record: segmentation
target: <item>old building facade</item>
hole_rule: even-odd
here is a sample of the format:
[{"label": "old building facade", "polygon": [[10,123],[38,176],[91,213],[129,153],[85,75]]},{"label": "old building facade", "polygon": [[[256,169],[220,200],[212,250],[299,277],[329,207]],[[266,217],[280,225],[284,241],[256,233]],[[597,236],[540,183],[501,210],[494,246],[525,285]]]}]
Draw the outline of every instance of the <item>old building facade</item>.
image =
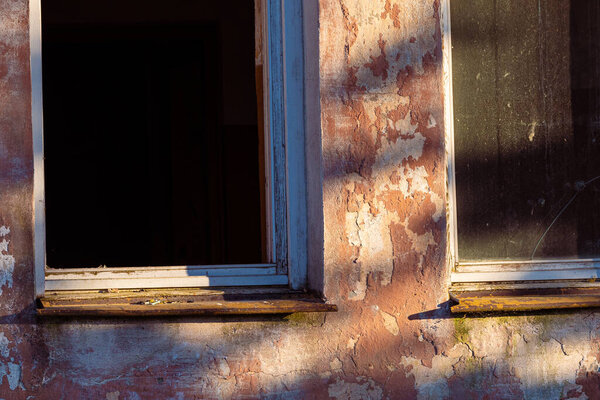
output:
[{"label": "old building facade", "polygon": [[195,398],[344,399],[506,399],[510,398],[559,399],[600,398],[599,343],[600,318],[594,309],[474,317],[451,314],[448,304],[449,271],[445,119],[445,92],[442,5],[439,0],[306,0],[303,10],[305,25],[315,30],[304,33],[306,50],[315,56],[305,67],[305,82],[318,88],[306,101],[307,141],[320,143],[321,165],[317,174],[323,194],[309,193],[310,201],[318,201],[322,215],[320,225],[308,228],[308,241],[323,251],[310,262],[321,262],[322,277],[314,277],[328,303],[338,305],[335,313],[306,313],[256,318],[247,316],[160,318],[83,318],[47,319],[37,316],[34,295],[34,250],[32,92],[30,69],[29,1],[25,0],[0,0],[0,399],[191,399]]}]

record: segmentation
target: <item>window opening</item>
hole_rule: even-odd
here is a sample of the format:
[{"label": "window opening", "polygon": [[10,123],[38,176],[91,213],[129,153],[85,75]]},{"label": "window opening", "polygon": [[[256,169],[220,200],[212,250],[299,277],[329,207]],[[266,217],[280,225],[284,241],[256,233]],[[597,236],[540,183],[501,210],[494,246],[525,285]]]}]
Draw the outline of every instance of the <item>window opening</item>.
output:
[{"label": "window opening", "polygon": [[42,17],[46,233],[46,265],[59,268],[112,267],[263,263],[272,261],[267,255],[264,134],[262,119],[262,71],[255,70],[255,12],[254,2],[246,0],[222,2],[181,2],[165,7],[165,3],[154,0],[139,2],[54,0],[42,2]]}]

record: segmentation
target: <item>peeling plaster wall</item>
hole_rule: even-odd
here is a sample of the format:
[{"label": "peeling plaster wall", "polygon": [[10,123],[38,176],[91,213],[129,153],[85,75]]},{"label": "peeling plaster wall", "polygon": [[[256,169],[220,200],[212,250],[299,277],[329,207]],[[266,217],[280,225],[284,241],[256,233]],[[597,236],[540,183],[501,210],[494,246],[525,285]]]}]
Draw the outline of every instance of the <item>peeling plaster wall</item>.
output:
[{"label": "peeling plaster wall", "polygon": [[281,319],[64,320],[42,321],[35,319],[33,296],[32,156],[27,5],[26,0],[1,0],[0,11],[0,399],[191,399],[196,398],[345,399],[516,398],[551,399],[600,398],[600,352],[599,317],[595,310],[508,317],[453,319],[443,304],[447,299],[444,141],[439,8],[438,0],[321,0],[319,25],[323,182],[325,295],[341,309],[338,313],[325,315],[297,314]]}]

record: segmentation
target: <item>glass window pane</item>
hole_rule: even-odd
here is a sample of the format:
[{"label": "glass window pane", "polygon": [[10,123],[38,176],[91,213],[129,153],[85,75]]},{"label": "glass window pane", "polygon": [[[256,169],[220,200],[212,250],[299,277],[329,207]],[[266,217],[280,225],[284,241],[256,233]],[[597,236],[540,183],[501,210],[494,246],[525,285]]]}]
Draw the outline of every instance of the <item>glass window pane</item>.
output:
[{"label": "glass window pane", "polygon": [[455,139],[459,259],[463,261],[504,259],[513,260],[600,257],[600,133],[600,51],[599,36],[600,2],[556,0],[451,0]]}]

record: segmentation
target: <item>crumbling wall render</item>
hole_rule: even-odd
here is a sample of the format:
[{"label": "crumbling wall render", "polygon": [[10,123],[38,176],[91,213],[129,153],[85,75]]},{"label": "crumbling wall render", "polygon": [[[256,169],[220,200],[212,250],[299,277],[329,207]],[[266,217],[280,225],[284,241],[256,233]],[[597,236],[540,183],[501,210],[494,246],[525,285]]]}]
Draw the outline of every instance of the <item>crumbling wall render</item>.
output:
[{"label": "crumbling wall render", "polygon": [[447,300],[444,131],[439,2],[432,0],[320,0],[320,36],[321,119],[324,172],[325,295],[341,309],[336,314],[257,319],[83,320],[36,320],[33,307],[32,200],[32,168],[27,0],[1,0],[0,11],[0,399],[110,399],[277,398],[293,399],[532,398],[600,398],[598,319],[595,310],[523,316],[453,319],[443,303]]}]

